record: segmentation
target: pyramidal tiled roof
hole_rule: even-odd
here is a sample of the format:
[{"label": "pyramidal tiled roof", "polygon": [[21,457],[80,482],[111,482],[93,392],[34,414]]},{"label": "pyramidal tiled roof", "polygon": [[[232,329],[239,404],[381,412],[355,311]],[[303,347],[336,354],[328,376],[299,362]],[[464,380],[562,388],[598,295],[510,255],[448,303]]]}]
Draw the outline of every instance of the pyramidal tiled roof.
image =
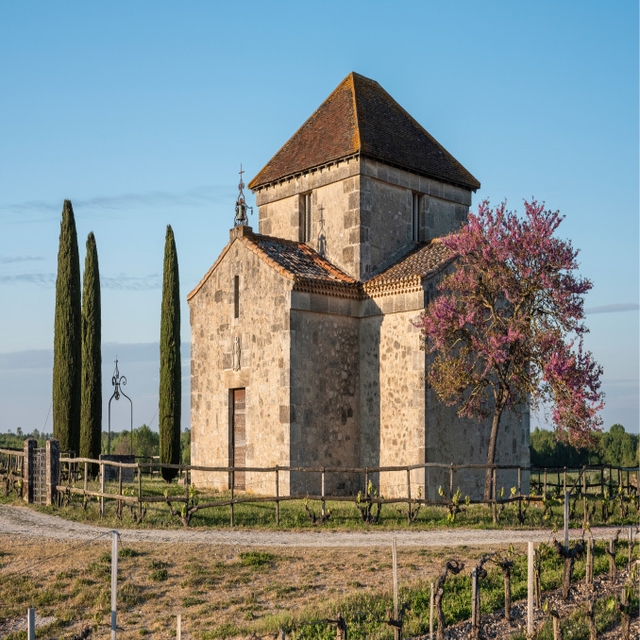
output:
[{"label": "pyramidal tiled roof", "polygon": [[480,183],[376,82],[352,71],[247,186],[253,190],[296,174],[345,158],[359,154],[425,176],[434,178],[475,190],[480,187]]},{"label": "pyramidal tiled roof", "polygon": [[[381,272],[362,283],[342,271],[306,244],[254,233],[249,227],[242,227],[235,235],[248,249],[256,254],[285,277],[294,282],[293,289],[322,293],[358,299],[384,292],[392,293],[396,290],[419,287],[424,279],[435,275],[453,259],[452,253],[437,239],[419,245]],[[186,297],[190,299],[198,292],[221,261],[233,242],[230,242],[197,286]]]}]

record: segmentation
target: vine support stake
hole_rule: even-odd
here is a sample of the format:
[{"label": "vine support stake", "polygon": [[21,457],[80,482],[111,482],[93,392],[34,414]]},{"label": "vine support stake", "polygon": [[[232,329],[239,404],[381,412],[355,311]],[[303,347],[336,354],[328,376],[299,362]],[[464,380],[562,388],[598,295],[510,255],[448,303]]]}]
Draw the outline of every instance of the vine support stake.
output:
[{"label": "vine support stake", "polygon": [[564,546],[568,551],[569,545],[569,513],[570,493],[565,490],[564,495]]},{"label": "vine support stake", "polygon": [[[397,553],[397,538],[394,536],[392,544],[392,554],[393,576],[393,596],[394,600],[393,605],[394,606],[393,613],[394,620],[398,621],[398,576]],[[397,640],[401,637],[401,629],[394,626],[394,639]]]},{"label": "vine support stake", "polygon": [[33,607],[29,607],[27,614],[28,640],[35,640],[36,636],[35,614],[35,610]]},{"label": "vine support stake", "polygon": [[527,637],[532,638],[534,631],[534,617],[533,613],[534,603],[534,543],[531,541],[528,542],[528,561],[527,582],[528,586],[527,609]]},{"label": "vine support stake", "polygon": [[118,532],[114,530],[112,532],[112,547],[111,570],[111,640],[116,640],[117,598],[117,582],[118,560]]},{"label": "vine support stake", "polygon": [[430,640],[433,640],[434,620],[433,618],[434,614],[434,595],[435,597],[434,588],[434,583],[435,582],[431,581],[430,586],[430,603],[429,626],[429,636]]}]

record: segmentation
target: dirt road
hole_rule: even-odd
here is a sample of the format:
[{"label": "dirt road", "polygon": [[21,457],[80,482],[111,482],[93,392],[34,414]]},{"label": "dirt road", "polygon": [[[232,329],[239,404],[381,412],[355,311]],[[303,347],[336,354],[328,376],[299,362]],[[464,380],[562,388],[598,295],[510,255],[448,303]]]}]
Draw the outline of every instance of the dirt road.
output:
[{"label": "dirt road", "polygon": [[[409,530],[392,531],[384,530],[353,532],[322,529],[296,532],[265,530],[219,529],[182,529],[178,530],[146,529],[123,529],[119,530],[122,542],[187,543],[266,547],[381,547],[390,545],[395,536],[398,546],[417,547],[493,546],[515,543],[538,542],[550,542],[555,535],[549,530],[491,530],[455,529],[427,531]],[[108,528],[93,526],[69,521],[24,507],[0,505],[0,533],[23,538],[58,540],[87,540],[109,532]],[[609,539],[615,536],[617,528],[595,527],[591,530],[596,539]],[[570,538],[575,539],[581,536],[580,530],[570,530]]]}]

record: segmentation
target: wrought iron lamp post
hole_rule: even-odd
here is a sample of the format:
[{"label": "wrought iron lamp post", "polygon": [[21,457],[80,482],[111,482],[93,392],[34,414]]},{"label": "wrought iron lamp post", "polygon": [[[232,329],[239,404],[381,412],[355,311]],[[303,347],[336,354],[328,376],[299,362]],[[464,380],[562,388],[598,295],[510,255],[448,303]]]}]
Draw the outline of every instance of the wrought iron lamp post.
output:
[{"label": "wrought iron lamp post", "polygon": [[115,363],[115,369],[112,378],[112,384],[114,390],[108,404],[108,443],[107,452],[110,456],[111,438],[111,402],[115,399],[117,402],[122,394],[130,403],[130,453],[133,454],[133,404],[131,398],[122,391],[121,386],[125,386],[127,383],[127,377],[119,375],[118,362],[116,358]]}]

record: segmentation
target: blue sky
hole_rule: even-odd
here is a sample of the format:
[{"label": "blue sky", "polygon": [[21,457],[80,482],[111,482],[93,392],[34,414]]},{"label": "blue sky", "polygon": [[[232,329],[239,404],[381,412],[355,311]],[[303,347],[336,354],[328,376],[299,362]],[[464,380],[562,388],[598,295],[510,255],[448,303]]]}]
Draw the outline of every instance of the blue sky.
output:
[{"label": "blue sky", "polygon": [[[522,210],[522,200],[533,196],[567,216],[558,233],[580,249],[581,272],[595,284],[587,299],[588,346],[604,367],[605,426],[618,422],[638,432],[638,7],[637,1],[510,1],[332,2],[273,2],[219,2],[1,3],[0,13],[0,312],[0,429],[50,430],[54,289],[60,215],[64,198],[73,200],[83,265],[87,233],[96,233],[102,284],[105,404],[111,394],[112,363],[117,355],[134,404],[134,424],[156,423],[161,262],[167,223],[174,228],[180,264],[183,342],[190,343],[187,295],[214,261],[227,239],[232,224],[240,161],[250,180],[350,71],[356,71],[376,80],[483,183],[473,205],[485,198]],[[184,426],[188,426],[188,350],[184,348]],[[128,407],[114,409],[113,429],[128,427]]]}]

